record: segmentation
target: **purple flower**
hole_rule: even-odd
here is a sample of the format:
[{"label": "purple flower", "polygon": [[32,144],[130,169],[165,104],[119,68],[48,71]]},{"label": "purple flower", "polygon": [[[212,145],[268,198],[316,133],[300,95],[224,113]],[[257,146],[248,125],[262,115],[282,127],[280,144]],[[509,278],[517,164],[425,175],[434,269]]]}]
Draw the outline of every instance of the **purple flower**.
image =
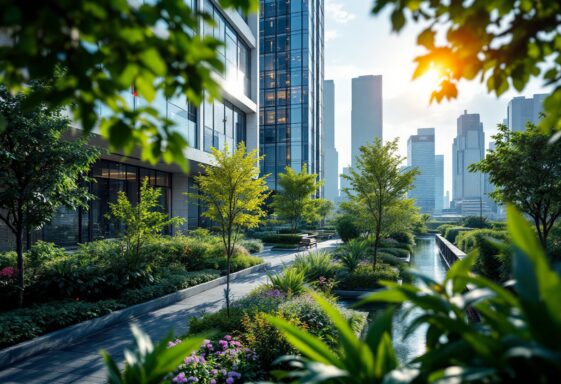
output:
[{"label": "purple flower", "polygon": [[216,376],[218,373],[218,372],[216,369],[212,369],[210,372],[210,373],[212,376]]},{"label": "purple flower", "polygon": [[232,340],[232,336],[228,335],[227,335],[223,338],[228,341]]},{"label": "purple flower", "polygon": [[216,384],[217,383],[216,379],[211,379],[209,383],[212,384]]},{"label": "purple flower", "polygon": [[234,379],[232,377],[228,377],[226,380],[226,384],[232,384],[234,383]]},{"label": "purple flower", "polygon": [[195,383],[199,381],[199,379],[197,377],[191,376],[188,378],[188,382],[195,382]]},{"label": "purple flower", "polygon": [[187,378],[185,377],[185,373],[181,372],[173,379],[173,383],[181,384],[186,383],[187,383]]}]

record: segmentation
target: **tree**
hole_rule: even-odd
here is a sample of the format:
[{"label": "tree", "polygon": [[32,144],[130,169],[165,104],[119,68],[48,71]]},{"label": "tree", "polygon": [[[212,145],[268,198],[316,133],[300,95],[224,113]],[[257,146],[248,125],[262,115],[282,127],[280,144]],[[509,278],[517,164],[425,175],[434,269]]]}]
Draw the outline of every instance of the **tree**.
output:
[{"label": "tree", "polygon": [[418,169],[409,169],[402,172],[400,168],[403,158],[397,154],[398,148],[398,143],[396,139],[385,144],[377,137],[373,143],[360,147],[360,154],[357,158],[357,168],[352,168],[349,175],[343,175],[350,183],[351,187],[344,189],[350,200],[363,207],[364,214],[369,216],[369,221],[373,226],[374,241],[373,268],[376,268],[378,248],[386,218],[391,209],[395,207],[405,199],[405,194],[411,189],[415,177],[418,173]]},{"label": "tree", "polygon": [[60,109],[51,110],[44,103],[31,109],[24,107],[35,90],[39,90],[47,85],[40,83],[33,83],[30,94],[19,93],[12,95],[4,86],[0,86],[0,114],[6,123],[4,130],[0,131],[0,218],[14,235],[16,240],[18,297],[19,305],[23,305],[24,291],[24,239],[31,231],[39,228],[48,223],[58,208],[64,206],[73,209],[80,207],[87,209],[91,196],[81,184],[81,180],[85,179],[90,168],[97,158],[99,153],[95,148],[88,146],[85,140],[68,140],[61,137],[69,132],[69,120],[63,117]]},{"label": "tree", "polygon": [[180,225],[184,223],[185,219],[177,217],[169,218],[167,213],[161,211],[162,208],[159,202],[161,191],[148,185],[148,178],[145,178],[142,182],[140,189],[140,197],[138,203],[134,206],[132,205],[124,191],[118,191],[117,202],[109,204],[110,212],[107,216],[111,219],[118,221],[122,226],[123,254],[130,265],[137,265],[140,260],[140,252],[146,240],[161,233],[167,227],[174,225]]},{"label": "tree", "polygon": [[334,208],[334,204],[332,201],[325,199],[316,199],[317,211],[320,221],[320,225],[324,225],[325,221],[329,215],[333,212]]},{"label": "tree", "polygon": [[317,180],[318,174],[309,174],[307,170],[307,165],[304,163],[299,173],[287,166],[284,173],[280,173],[278,183],[280,188],[273,196],[273,201],[272,205],[279,218],[289,222],[293,232],[296,232],[302,221],[311,222],[317,219],[317,205],[314,201],[314,196],[321,185]]},{"label": "tree", "polygon": [[197,199],[207,207],[204,216],[218,223],[227,260],[227,279],[225,295],[228,317],[230,313],[230,282],[231,262],[241,229],[255,228],[265,214],[263,207],[265,201],[269,194],[265,180],[267,175],[259,177],[258,162],[264,158],[258,156],[257,149],[246,154],[246,147],[242,141],[232,155],[227,147],[222,151],[212,148],[214,159],[213,163],[209,165],[203,165],[203,172],[194,178],[200,189],[201,194],[186,194],[191,198]]},{"label": "tree", "polygon": [[[56,78],[55,87],[44,89],[34,98],[27,100],[28,106],[38,106],[46,100],[52,107],[70,106],[74,113],[74,118],[88,134],[99,122],[102,133],[114,148],[121,148],[129,152],[137,146],[142,147],[142,158],[155,163],[161,158],[167,162],[174,161],[186,168],[188,164],[182,151],[187,144],[184,136],[172,127],[172,122],[149,105],[142,107],[129,105],[122,94],[136,93],[150,104],[158,94],[170,98],[183,96],[196,105],[200,104],[205,94],[211,99],[219,96],[219,84],[212,72],[223,73],[224,65],[219,53],[223,46],[223,42],[199,30],[199,20],[203,17],[208,26],[213,26],[212,16],[191,8],[185,0],[130,1],[126,0],[85,0],[72,2],[57,0],[36,3],[32,6],[15,0],[3,0],[1,6],[0,29],[4,43],[0,47],[0,82],[12,92],[18,91],[31,80]],[[243,13],[257,11],[259,0],[219,0],[221,6],[240,9]],[[102,119],[96,112],[100,105],[111,113]],[[56,76],[62,69],[64,76]]]},{"label": "tree", "polygon": [[[439,102],[444,98],[451,99],[457,97],[457,86],[462,79],[472,80],[479,76],[481,82],[486,82],[488,92],[495,92],[498,97],[512,86],[520,93],[532,78],[544,80],[544,85],[553,87],[555,91],[545,100],[544,107],[547,116],[540,123],[543,128],[561,130],[561,57],[558,53],[561,48],[561,32],[559,28],[561,21],[561,2],[554,0],[531,1],[475,0],[466,5],[464,1],[400,0],[375,0],[372,12],[377,15],[390,13],[393,32],[400,32],[409,19],[428,25],[418,36],[416,43],[427,51],[415,59],[417,66],[412,78],[418,77],[431,69],[437,69],[441,77],[439,87],[430,98]],[[435,40],[444,41],[439,45]]]},{"label": "tree", "polygon": [[499,133],[493,137],[496,143],[496,149],[488,153],[485,159],[469,167],[471,172],[483,172],[489,174],[490,182],[496,186],[496,190],[491,193],[491,197],[498,202],[512,204],[532,218],[541,243],[546,246],[548,234],[561,215],[561,142],[549,143],[549,136],[532,124],[528,124],[525,132],[512,132],[504,125],[499,125]]}]

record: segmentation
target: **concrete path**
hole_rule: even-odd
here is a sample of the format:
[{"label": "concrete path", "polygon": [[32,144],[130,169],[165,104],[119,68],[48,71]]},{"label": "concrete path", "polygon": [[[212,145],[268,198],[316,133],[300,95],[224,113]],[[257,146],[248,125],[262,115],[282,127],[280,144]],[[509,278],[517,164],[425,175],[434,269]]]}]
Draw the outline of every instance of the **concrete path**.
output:
[{"label": "concrete path", "polygon": [[[106,382],[106,373],[99,351],[104,348],[114,358],[122,362],[124,349],[131,344],[130,322],[135,322],[156,341],[166,336],[172,328],[176,335],[186,334],[188,328],[188,319],[224,308],[224,284],[174,304],[115,325],[85,339],[79,343],[55,349],[31,357],[0,372],[0,383],[47,383],[51,384],[68,383],[80,383],[89,384]],[[287,264],[291,263],[299,252],[281,251],[266,251],[258,255],[272,266],[265,272],[257,272],[231,282],[233,300],[243,297],[259,284],[267,281],[267,273],[277,273]],[[318,249],[333,247],[339,240],[331,240],[319,244]]]}]

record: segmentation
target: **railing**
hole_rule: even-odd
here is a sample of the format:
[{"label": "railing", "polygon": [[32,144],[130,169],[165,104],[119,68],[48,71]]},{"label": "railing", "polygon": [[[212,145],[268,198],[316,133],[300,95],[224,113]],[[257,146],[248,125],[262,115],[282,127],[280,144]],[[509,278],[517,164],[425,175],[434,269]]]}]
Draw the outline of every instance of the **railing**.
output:
[{"label": "railing", "polygon": [[449,268],[457,261],[463,259],[466,255],[466,254],[439,234],[436,234],[436,242],[439,252],[441,256],[444,260]]},{"label": "railing", "polygon": [[[457,261],[462,260],[466,255],[466,254],[439,234],[435,235],[436,242],[440,255],[444,261],[447,265],[448,269]],[[466,311],[469,319],[473,322],[478,322],[480,319],[479,315],[472,307],[468,307]],[[467,290],[470,289],[468,285]]]}]

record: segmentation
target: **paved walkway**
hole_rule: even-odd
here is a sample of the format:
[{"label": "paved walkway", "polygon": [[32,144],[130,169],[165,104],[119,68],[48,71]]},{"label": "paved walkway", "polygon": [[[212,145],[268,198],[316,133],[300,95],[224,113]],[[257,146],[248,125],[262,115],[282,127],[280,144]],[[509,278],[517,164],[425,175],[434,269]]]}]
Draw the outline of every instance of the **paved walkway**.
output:
[{"label": "paved walkway", "polygon": [[[120,359],[122,363],[124,349],[131,344],[130,321],[134,321],[155,340],[159,340],[167,335],[172,328],[177,335],[185,334],[188,329],[188,319],[206,313],[216,311],[224,307],[224,284],[171,305],[115,325],[91,336],[76,344],[65,346],[36,355],[16,364],[12,367],[0,372],[0,383],[48,383],[52,384],[67,383],[80,383],[89,384],[106,382],[106,374],[102,359],[98,352],[102,349],[107,350],[113,358]],[[284,265],[292,262],[298,253],[286,251],[266,251],[259,255],[272,266],[266,271],[256,272],[231,282],[231,288],[233,299],[240,298],[247,294],[254,288],[267,280],[267,273],[275,273],[280,271]],[[319,244],[318,248],[325,248],[335,245],[338,240],[331,240]]]}]

